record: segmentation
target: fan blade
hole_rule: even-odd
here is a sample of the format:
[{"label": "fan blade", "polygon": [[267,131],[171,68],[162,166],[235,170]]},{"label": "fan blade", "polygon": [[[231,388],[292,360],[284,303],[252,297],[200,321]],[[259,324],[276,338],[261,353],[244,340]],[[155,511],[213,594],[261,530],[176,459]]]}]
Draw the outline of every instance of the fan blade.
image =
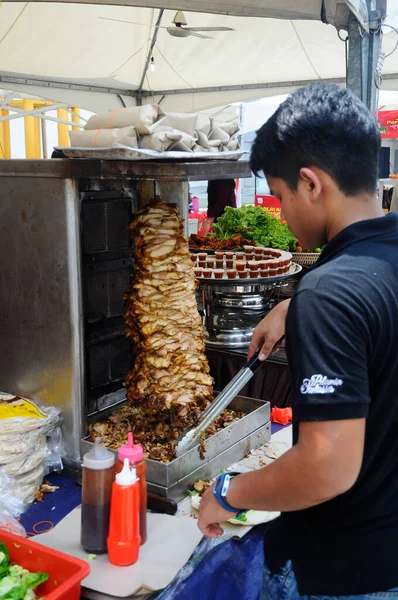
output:
[{"label": "fan blade", "polygon": [[[150,27],[150,25],[141,23],[126,21],[117,19],[102,17],[97,17],[98,19],[127,24],[139,25],[140,26]],[[154,28],[162,28],[166,29],[166,27],[160,26],[156,26],[155,24]]]},{"label": "fan blade", "polygon": [[190,35],[196,37],[204,39],[214,39],[213,37],[202,35],[194,31],[190,30]]},{"label": "fan blade", "polygon": [[195,31],[199,32],[206,31],[236,31],[232,28],[226,27],[188,27],[191,31]]}]

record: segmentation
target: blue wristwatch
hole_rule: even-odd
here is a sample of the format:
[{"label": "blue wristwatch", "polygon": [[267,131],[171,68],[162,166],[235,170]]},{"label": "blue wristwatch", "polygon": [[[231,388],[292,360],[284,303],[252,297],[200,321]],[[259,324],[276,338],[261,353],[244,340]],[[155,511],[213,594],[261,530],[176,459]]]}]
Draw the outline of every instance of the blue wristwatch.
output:
[{"label": "blue wristwatch", "polygon": [[229,472],[219,475],[217,478],[212,489],[214,495],[220,505],[226,510],[230,512],[237,513],[244,512],[244,510],[232,507],[228,502],[226,498],[229,486],[231,481],[233,477],[240,474],[236,472]]}]

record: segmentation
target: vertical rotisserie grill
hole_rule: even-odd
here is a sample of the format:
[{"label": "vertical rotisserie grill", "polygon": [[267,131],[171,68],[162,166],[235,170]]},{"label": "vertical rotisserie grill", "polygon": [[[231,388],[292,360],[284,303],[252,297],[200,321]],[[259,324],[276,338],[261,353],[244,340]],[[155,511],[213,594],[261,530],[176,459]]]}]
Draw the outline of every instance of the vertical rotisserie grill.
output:
[{"label": "vertical rotisserie grill", "polygon": [[126,309],[125,318],[128,338],[132,341],[134,364],[126,379],[127,397],[130,404],[138,409],[132,416],[135,422],[134,433],[144,443],[161,445],[173,442],[184,429],[191,424],[212,400],[212,381],[205,352],[202,322],[197,309],[195,294],[197,284],[177,207],[156,199],[146,208],[138,212],[130,227],[134,240],[134,271],[131,289],[126,296]]}]

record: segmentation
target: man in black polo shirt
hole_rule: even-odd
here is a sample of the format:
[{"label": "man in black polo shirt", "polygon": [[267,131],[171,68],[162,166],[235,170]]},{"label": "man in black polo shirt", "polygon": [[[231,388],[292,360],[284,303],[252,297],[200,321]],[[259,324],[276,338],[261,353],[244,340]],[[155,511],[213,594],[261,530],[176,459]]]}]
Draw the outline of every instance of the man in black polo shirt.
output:
[{"label": "man in black polo shirt", "polygon": [[298,90],[284,102],[257,134],[250,160],[254,172],[264,172],[273,194],[280,198],[284,219],[306,248],[327,245],[314,268],[301,280],[291,301],[282,302],[256,328],[248,355],[260,347],[263,360],[285,331],[293,400],[293,447],[271,465],[254,472],[223,479],[224,489],[217,485],[202,498],[199,526],[207,536],[216,537],[223,531],[218,524],[231,516],[231,512],[242,508],[281,511],[283,515],[268,525],[265,538],[264,600],[339,597],[369,598],[398,598],[398,215],[384,215],[375,197],[380,139],[377,120],[355,96],[340,87],[320,83]]}]

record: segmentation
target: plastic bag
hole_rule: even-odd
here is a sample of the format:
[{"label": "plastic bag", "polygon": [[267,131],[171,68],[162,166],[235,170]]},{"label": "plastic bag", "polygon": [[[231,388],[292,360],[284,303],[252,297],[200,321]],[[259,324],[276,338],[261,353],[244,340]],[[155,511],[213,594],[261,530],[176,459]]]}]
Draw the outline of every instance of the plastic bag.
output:
[{"label": "plastic bag", "polygon": [[6,515],[0,514],[0,529],[9,533],[23,537],[27,538],[27,534],[25,528],[21,524],[21,523],[14,518]]},{"label": "plastic bag", "polygon": [[47,446],[45,455],[44,460],[44,475],[54,471],[63,471],[63,462],[62,458],[66,455],[66,451],[63,443],[63,439],[62,432],[60,427],[56,427],[50,434],[47,439]]},{"label": "plastic bag", "polygon": [[15,488],[13,480],[4,473],[5,472],[0,471],[0,515],[5,515],[14,517],[18,517],[23,512],[24,508],[24,504],[22,500],[16,496],[15,492]]},{"label": "plastic bag", "polygon": [[198,235],[202,237],[206,237],[205,236],[212,231],[213,221],[214,223],[214,218],[210,218],[208,217],[204,219],[198,224]]},{"label": "plastic bag", "polygon": [[281,408],[274,406],[271,411],[271,422],[283,425],[286,425],[292,422],[292,407]]}]

